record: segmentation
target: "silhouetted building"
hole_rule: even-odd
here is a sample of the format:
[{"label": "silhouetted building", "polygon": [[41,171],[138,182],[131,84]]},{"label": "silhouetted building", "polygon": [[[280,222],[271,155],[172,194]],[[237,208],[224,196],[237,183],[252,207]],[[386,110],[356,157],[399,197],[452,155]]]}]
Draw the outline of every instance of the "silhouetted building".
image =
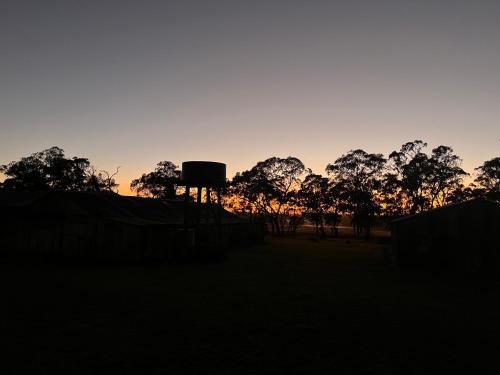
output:
[{"label": "silhouetted building", "polygon": [[393,221],[391,225],[393,248],[393,253],[398,264],[443,268],[448,268],[463,271],[490,270],[500,270],[500,204],[492,201],[477,199],[461,203],[438,208],[422,213],[401,218]]},{"label": "silhouetted building", "polygon": [[201,215],[205,220],[201,222],[197,231],[190,227],[185,226],[184,215],[196,210],[213,210],[212,204],[202,204],[198,206],[190,202],[123,196],[111,193],[75,192],[54,191],[50,192],[14,192],[0,191],[0,248],[3,253],[48,255],[53,256],[80,256],[104,259],[120,259],[127,260],[149,258],[165,259],[186,257],[213,249],[224,250],[232,247],[252,244],[261,241],[263,237],[263,229],[225,210],[220,210],[220,234],[212,229],[216,224],[209,219],[211,215]]}]

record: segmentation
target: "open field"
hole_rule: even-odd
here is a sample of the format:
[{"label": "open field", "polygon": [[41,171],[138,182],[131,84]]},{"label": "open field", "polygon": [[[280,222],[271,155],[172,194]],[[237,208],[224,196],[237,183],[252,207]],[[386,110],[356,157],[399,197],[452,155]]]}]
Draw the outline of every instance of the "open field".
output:
[{"label": "open field", "polygon": [[382,240],[375,239],[368,243],[345,238],[314,241],[310,234],[303,233],[294,238],[268,238],[265,246],[232,252],[225,262],[206,264],[156,264],[119,266],[22,263],[2,258],[0,268],[2,291],[2,340],[8,347],[2,350],[4,373],[27,373],[52,374],[56,372],[111,374],[131,373],[152,374],[260,374],[372,373],[428,374],[454,370],[500,372],[500,365],[496,357],[500,327],[499,284],[495,282],[460,278],[414,270],[400,270],[384,264]]}]

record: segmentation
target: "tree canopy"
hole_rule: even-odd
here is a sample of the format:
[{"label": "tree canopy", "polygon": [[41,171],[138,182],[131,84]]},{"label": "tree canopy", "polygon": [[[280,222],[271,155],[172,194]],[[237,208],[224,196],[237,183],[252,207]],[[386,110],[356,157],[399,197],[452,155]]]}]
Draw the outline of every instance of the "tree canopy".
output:
[{"label": "tree canopy", "polygon": [[304,179],[301,184],[299,192],[300,203],[304,210],[304,213],[309,220],[314,223],[317,232],[321,231],[324,235],[324,222],[325,214],[330,208],[332,204],[330,197],[330,186],[328,178],[322,176],[311,172]]},{"label": "tree canopy", "polygon": [[177,195],[177,190],[181,172],[175,164],[169,161],[160,161],[157,165],[154,171],[146,174],[142,174],[142,176],[132,181],[130,187],[132,191],[136,191],[137,195],[148,196],[155,198],[171,199],[175,199]]},{"label": "tree canopy", "polygon": [[112,191],[118,186],[113,177],[117,174],[111,175],[105,171],[97,172],[88,159],[80,157],[66,158],[63,149],[56,147],[51,148],[23,157],[18,161],[13,161],[8,164],[0,166],[0,172],[6,176],[5,180],[0,184],[0,189],[21,191],[22,190],[35,191],[60,190],[73,191]]},{"label": "tree canopy", "polygon": [[481,166],[480,166],[475,169],[479,173],[475,181],[479,186],[483,194],[488,198],[493,200],[500,201],[500,157],[496,157],[484,162]]},{"label": "tree canopy", "polygon": [[431,208],[445,205],[449,203],[459,201],[465,197],[464,192],[463,179],[468,175],[461,167],[461,159],[456,155],[451,147],[442,145],[433,149],[429,156],[424,151],[428,144],[420,140],[416,140],[402,145],[399,151],[390,153],[388,167],[382,183],[382,193],[386,211],[390,213],[389,217],[417,213]]},{"label": "tree canopy", "polygon": [[297,191],[300,185],[300,176],[304,173],[305,169],[304,165],[298,158],[292,157],[282,158],[276,157],[272,157],[258,163],[251,169],[241,173],[237,173],[232,182],[229,191],[240,199],[241,205],[251,212],[259,214],[268,218],[274,231],[281,234],[285,229],[285,214],[293,210],[293,206],[296,202]]}]

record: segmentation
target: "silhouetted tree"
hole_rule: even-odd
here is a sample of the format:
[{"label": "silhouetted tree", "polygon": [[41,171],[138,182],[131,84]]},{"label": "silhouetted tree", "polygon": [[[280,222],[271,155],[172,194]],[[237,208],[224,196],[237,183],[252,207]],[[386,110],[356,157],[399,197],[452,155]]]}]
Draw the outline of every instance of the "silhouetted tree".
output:
[{"label": "silhouetted tree", "polygon": [[416,140],[402,145],[399,151],[392,152],[389,156],[389,171],[385,174],[381,190],[385,214],[390,217],[412,214],[449,203],[462,200],[469,191],[463,187],[463,178],[468,175],[460,166],[461,160],[453,151],[451,147],[442,145],[433,149],[430,157],[422,151],[428,145],[420,140]]},{"label": "silhouetted tree", "polygon": [[474,169],[479,172],[475,180],[481,190],[482,195],[489,199],[494,200],[500,202],[500,157],[496,157],[492,159],[487,161],[486,161],[480,166]]},{"label": "silhouetted tree", "polygon": [[272,231],[279,234],[286,231],[287,224],[285,218],[286,214],[290,207],[295,204],[296,192],[300,184],[300,177],[303,173],[305,169],[304,165],[299,159],[292,157],[282,158],[272,157],[263,161],[257,163],[252,169],[236,174],[231,182],[231,191],[237,195],[242,207],[247,207],[250,211],[267,217],[272,227]]},{"label": "silhouetted tree", "polygon": [[453,149],[450,147],[441,145],[432,150],[432,154],[430,160],[430,174],[428,178],[429,185],[430,207],[443,206],[449,202],[449,198],[453,195],[454,191],[461,189],[463,178],[468,175],[460,166],[462,161],[458,156],[453,153]]},{"label": "silhouetted tree", "polygon": [[463,202],[484,196],[483,193],[483,189],[479,188],[473,183],[466,186],[462,184],[455,189],[451,192],[447,199],[447,204],[454,204]]},{"label": "silhouetted tree", "polygon": [[392,152],[389,156],[389,171],[385,174],[382,186],[384,204],[388,207],[386,211],[388,215],[397,216],[419,212],[426,208],[428,200],[427,195],[428,179],[432,169],[428,156],[422,151],[428,144],[420,140],[416,140],[402,145],[399,151]]},{"label": "silhouetted tree", "polygon": [[95,170],[87,158],[76,157],[70,158],[66,158],[64,154],[64,150],[58,147],[53,147],[22,158],[18,161],[14,161],[6,165],[0,166],[0,172],[4,174],[7,178],[0,184],[0,188],[8,190],[26,190],[37,191],[56,190],[79,191],[94,190],[98,191],[107,190],[111,191],[118,185],[114,182],[113,175],[107,181],[100,175],[95,176]]},{"label": "silhouetted tree", "polygon": [[331,178],[328,183],[328,186],[326,202],[328,206],[327,210],[324,214],[325,222],[331,229],[331,231],[337,238],[338,234],[338,225],[340,224],[342,216],[342,212],[349,210],[349,205],[343,198],[345,194],[345,190],[344,185],[342,181],[338,182]]},{"label": "silhouetted tree", "polygon": [[267,212],[265,207],[265,203],[261,198],[260,200],[258,185],[255,179],[255,172],[251,171],[237,172],[228,185],[227,207],[231,209],[234,212],[249,217],[252,221],[259,220],[265,220]]},{"label": "silhouetted tree", "polygon": [[404,208],[406,203],[403,199],[403,195],[401,187],[401,182],[398,178],[397,174],[389,172],[383,176],[381,181],[380,192],[381,215],[386,221],[388,223],[395,218],[405,215]]},{"label": "silhouetted tree", "polygon": [[104,170],[96,171],[94,167],[91,167],[88,174],[86,186],[86,190],[91,191],[106,191],[113,192],[118,186],[114,178],[118,173],[120,167],[117,167],[115,172],[111,174]]},{"label": "silhouetted tree", "polygon": [[361,149],[353,150],[337,159],[333,164],[328,164],[326,168],[327,173],[336,181],[341,182],[343,199],[346,207],[352,216],[353,229],[358,237],[363,231],[367,239],[370,235],[371,220],[373,215],[378,209],[377,196],[377,192],[380,188],[381,184],[380,178],[382,174],[386,160],[382,154],[370,154]]},{"label": "silhouetted tree", "polygon": [[130,186],[131,190],[135,191],[138,196],[149,196],[154,198],[175,199],[177,195],[177,190],[181,172],[178,168],[178,166],[169,161],[160,161],[157,165],[154,171],[143,175],[139,178],[132,181]]},{"label": "silhouetted tree", "polygon": [[324,236],[324,215],[330,206],[329,197],[329,179],[318,174],[309,173],[302,182],[298,196],[299,196],[301,203],[304,208],[304,216],[308,219],[315,225],[316,234],[320,233]]}]

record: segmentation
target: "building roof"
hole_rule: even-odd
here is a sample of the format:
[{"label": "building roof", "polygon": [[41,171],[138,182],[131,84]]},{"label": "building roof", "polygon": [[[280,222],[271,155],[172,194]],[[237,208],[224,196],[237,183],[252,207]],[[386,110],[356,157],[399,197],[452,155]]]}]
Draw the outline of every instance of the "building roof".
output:
[{"label": "building roof", "polygon": [[[61,191],[39,192],[24,192],[0,191],[0,207],[1,211],[31,213],[36,212],[38,216],[42,215],[73,216],[90,216],[109,219],[130,224],[143,225],[167,224],[172,225],[184,225],[185,205],[183,201],[126,196],[105,192],[73,192]],[[223,209],[220,221],[224,224],[245,222],[241,218]],[[201,204],[201,216],[205,217],[209,210],[215,208],[206,204]],[[193,218],[197,207],[191,201],[188,205],[188,214]]]},{"label": "building roof", "polygon": [[500,210],[500,203],[493,201],[479,198],[477,199],[469,200],[464,202],[453,204],[448,205],[441,207],[436,208],[420,213],[406,216],[393,220],[390,224],[399,224],[399,223],[421,218],[423,219],[435,215],[447,214],[459,210],[465,210],[481,208],[489,207],[495,210]]},{"label": "building roof", "polygon": [[50,192],[44,191],[10,191],[0,190],[0,208],[15,207],[25,207],[30,205],[44,196],[45,196]]}]

